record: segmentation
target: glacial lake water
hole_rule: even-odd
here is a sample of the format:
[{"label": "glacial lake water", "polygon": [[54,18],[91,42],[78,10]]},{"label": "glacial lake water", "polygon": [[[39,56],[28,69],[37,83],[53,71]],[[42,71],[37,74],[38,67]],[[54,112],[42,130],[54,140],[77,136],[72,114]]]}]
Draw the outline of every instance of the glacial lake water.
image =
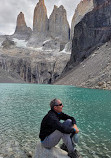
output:
[{"label": "glacial lake water", "polygon": [[77,147],[83,157],[84,158],[111,158],[111,91],[105,90],[99,90],[80,88],[75,87],[71,86],[49,85],[25,84],[0,84],[0,140],[3,140],[4,137],[6,141],[11,140],[16,140],[23,146],[31,148],[29,149],[34,149],[37,141],[40,140],[38,136],[40,127],[40,123],[42,119],[49,109],[49,102],[54,98],[59,98],[62,102],[64,106],[63,111],[64,112],[75,117],[78,126],[80,131],[79,135],[80,137],[79,143]]}]

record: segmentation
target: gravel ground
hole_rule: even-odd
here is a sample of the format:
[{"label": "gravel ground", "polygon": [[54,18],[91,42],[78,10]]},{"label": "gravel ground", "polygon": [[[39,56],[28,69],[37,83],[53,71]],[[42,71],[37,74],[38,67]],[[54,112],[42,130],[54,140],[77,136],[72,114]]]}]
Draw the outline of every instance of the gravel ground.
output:
[{"label": "gravel ground", "polygon": [[66,74],[65,75],[65,76],[56,81],[54,84],[65,85],[71,85],[88,88],[108,89],[111,89],[111,42],[108,42],[104,44],[104,45],[99,48],[99,47],[85,60],[76,67]]}]

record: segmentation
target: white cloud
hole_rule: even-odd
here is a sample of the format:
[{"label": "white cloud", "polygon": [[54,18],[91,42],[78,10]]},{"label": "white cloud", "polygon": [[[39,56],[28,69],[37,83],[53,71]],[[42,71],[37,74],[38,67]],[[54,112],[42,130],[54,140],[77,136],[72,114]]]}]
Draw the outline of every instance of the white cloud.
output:
[{"label": "white cloud", "polygon": [[[24,14],[26,20],[27,26],[31,27],[32,29],[33,21],[33,15],[34,9],[39,0],[16,0],[0,0],[0,32],[3,33],[8,34],[12,34],[15,30],[16,25],[16,21],[18,14],[22,11]],[[67,15],[69,23],[70,22],[74,13],[75,9],[77,5],[80,1],[80,0],[48,0],[44,0],[45,2],[48,14],[48,18],[51,13],[55,4],[56,5],[58,6],[63,5],[66,10],[67,10]]]}]

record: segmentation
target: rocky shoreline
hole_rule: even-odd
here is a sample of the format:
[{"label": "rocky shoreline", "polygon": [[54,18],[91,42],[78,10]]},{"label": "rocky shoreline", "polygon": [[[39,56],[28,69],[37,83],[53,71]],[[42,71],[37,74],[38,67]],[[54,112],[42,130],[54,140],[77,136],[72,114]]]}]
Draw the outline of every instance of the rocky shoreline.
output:
[{"label": "rocky shoreline", "polygon": [[29,151],[20,145],[19,142],[18,142],[15,140],[11,140],[7,142],[8,141],[3,142],[2,143],[0,139],[1,144],[0,145],[0,158],[32,158],[33,152],[35,151],[30,151],[29,149]]},{"label": "rocky shoreline", "polygon": [[[38,141],[35,147],[35,149],[28,150],[23,147],[15,140],[10,140],[9,142],[5,142],[0,144],[0,158],[60,158],[64,157],[65,158],[69,158],[66,151],[65,151],[61,149],[60,148],[58,145],[55,147],[51,149],[46,149],[43,147],[42,146],[40,142]],[[78,151],[79,158],[82,158],[79,152]]]}]

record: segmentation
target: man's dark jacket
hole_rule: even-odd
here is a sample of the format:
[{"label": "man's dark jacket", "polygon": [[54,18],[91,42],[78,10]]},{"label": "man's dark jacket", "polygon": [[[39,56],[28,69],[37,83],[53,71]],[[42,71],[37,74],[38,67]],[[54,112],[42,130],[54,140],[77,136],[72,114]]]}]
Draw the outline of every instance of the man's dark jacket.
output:
[{"label": "man's dark jacket", "polygon": [[64,120],[71,119],[72,121],[72,125],[76,124],[76,122],[74,118],[70,116],[65,114],[62,112],[58,114],[58,113],[53,110],[50,110],[46,116],[45,114],[45,117],[43,119],[41,124],[39,137],[41,140],[42,141],[48,136],[56,130],[58,130],[63,133],[69,134],[74,132],[74,129],[71,127],[67,127],[60,122],[60,120]]}]

